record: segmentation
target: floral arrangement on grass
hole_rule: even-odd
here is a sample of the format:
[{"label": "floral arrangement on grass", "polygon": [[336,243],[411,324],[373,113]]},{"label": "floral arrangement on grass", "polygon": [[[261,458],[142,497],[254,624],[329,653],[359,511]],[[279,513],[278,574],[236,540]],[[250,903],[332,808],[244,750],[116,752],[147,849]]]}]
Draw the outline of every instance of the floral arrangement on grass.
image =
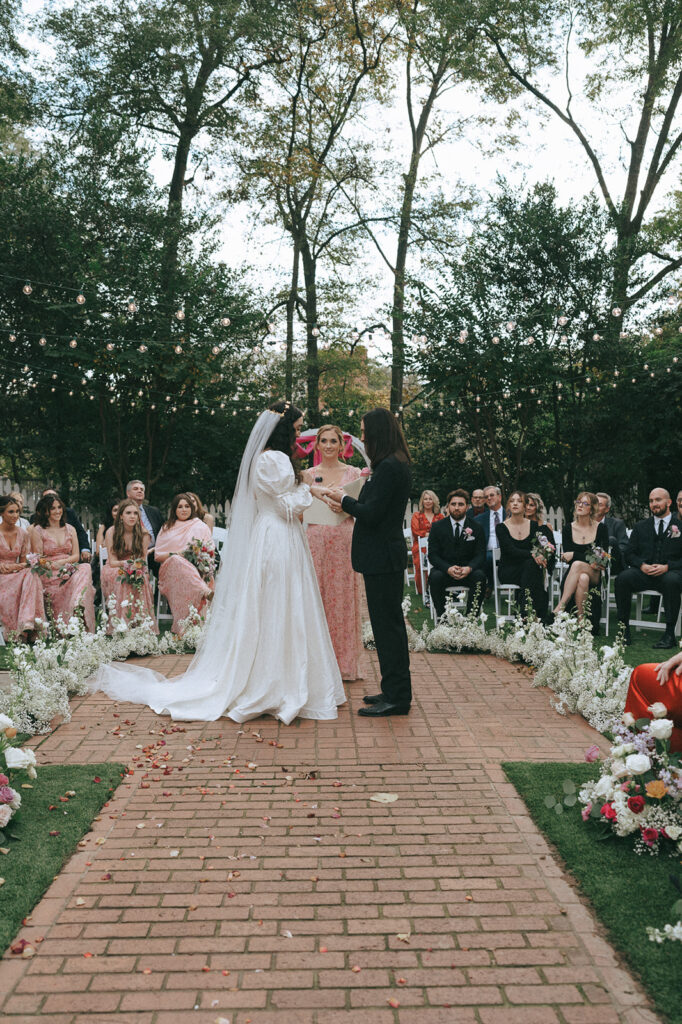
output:
[{"label": "floral arrangement on grass", "polygon": [[579,793],[583,820],[600,823],[607,833],[614,833],[619,836],[634,835],[636,852],[655,854],[664,852],[677,857],[682,851],[682,762],[679,754],[670,752],[670,738],[674,723],[667,717],[667,710],[661,702],[649,708],[654,717],[635,720],[631,714],[624,715],[622,722],[613,728],[615,740],[598,780],[585,784]]},{"label": "floral arrangement on grass", "polygon": [[183,555],[188,561],[196,567],[201,577],[204,581],[208,581],[214,578],[216,570],[215,546],[212,540],[204,541],[192,537]]},{"label": "floral arrangement on grass", "polygon": [[[131,655],[158,655],[170,653],[186,653],[194,651],[203,630],[204,620],[193,607],[179,636],[169,632],[158,635],[152,632],[150,620],[138,610],[126,610],[127,618],[115,617],[116,599],[112,594],[109,610],[103,609],[95,633],[88,633],[81,615],[74,615],[68,622],[51,620],[48,630],[31,645],[25,643],[9,644],[7,648],[11,681],[10,689],[0,691],[0,712],[11,718],[18,729],[32,734],[49,732],[54,718],[60,715],[65,722],[70,719],[69,696],[87,693],[87,680],[104,663],[125,659]],[[111,616],[114,631],[108,636],[106,631]]]},{"label": "floral arrangement on grass", "polygon": [[18,730],[13,720],[6,715],[0,713],[0,752],[4,758],[6,768],[10,775],[0,771],[0,840],[4,839],[1,831],[6,828],[10,821],[21,805],[21,794],[9,783],[13,781],[13,775],[15,771],[22,770],[26,772],[28,778],[33,779],[37,778],[36,767],[36,759],[33,751],[26,748],[19,748],[15,741],[18,734]]},{"label": "floral arrangement on grass", "polygon": [[146,574],[146,563],[141,559],[130,559],[124,561],[118,570],[118,576],[125,584],[140,592],[145,582]]}]

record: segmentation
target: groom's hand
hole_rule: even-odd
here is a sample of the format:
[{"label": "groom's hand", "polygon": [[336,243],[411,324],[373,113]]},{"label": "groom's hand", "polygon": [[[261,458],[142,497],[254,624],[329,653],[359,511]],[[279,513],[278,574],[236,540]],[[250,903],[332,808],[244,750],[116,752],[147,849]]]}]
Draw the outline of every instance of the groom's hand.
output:
[{"label": "groom's hand", "polygon": [[332,511],[338,513],[342,511],[342,502],[345,492],[339,488],[335,488],[327,491],[327,495],[326,500]]}]

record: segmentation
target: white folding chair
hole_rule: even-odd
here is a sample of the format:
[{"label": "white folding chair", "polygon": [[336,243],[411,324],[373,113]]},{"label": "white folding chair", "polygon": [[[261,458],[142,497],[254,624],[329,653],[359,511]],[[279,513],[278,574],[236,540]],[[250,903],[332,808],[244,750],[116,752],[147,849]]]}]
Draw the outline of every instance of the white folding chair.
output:
[{"label": "white folding chair", "polygon": [[[516,617],[512,611],[512,602],[515,600],[516,592],[520,589],[518,585],[512,584],[503,584],[498,581],[498,563],[500,556],[500,548],[495,548],[492,552],[493,578],[494,592],[494,601],[496,621],[498,625],[503,622],[512,620]],[[500,597],[507,602],[507,613],[501,613],[500,611]]]},{"label": "white folding chair", "polygon": [[419,561],[419,569],[421,582],[423,603],[425,607],[429,607],[431,603],[428,587],[429,562],[428,559],[428,537],[418,538]]},{"label": "white folding chair", "polygon": [[213,527],[212,535],[216,551],[219,553],[227,540],[229,531],[228,528]]},{"label": "white folding chair", "polygon": [[403,532],[407,545],[408,550],[407,559],[407,564],[405,570],[405,582],[406,586],[415,581],[415,572],[416,572],[412,556],[412,535],[410,527],[404,527]]},{"label": "white folding chair", "polygon": [[[173,616],[166,598],[161,594],[160,587],[157,587],[156,614],[157,625],[160,625],[161,621],[173,621]],[[162,606],[165,610],[162,611]]]}]

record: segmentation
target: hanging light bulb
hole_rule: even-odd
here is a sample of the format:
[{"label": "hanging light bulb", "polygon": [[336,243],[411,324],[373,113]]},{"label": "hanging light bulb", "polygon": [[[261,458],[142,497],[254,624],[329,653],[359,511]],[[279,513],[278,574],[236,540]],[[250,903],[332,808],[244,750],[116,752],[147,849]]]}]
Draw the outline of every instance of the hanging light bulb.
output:
[{"label": "hanging light bulb", "polygon": [[602,340],[601,336],[597,333],[594,333],[592,339],[595,342]]},{"label": "hanging light bulb", "polygon": [[534,344],[535,340],[535,338],[531,335],[526,339],[526,343],[530,345]]},{"label": "hanging light bulb", "polygon": [[94,397],[96,397],[92,394],[89,395],[89,400],[94,400]]},{"label": "hanging light bulb", "polygon": [[28,296],[32,293],[33,289],[31,285],[30,281],[27,280],[24,285],[22,289],[23,293]]},{"label": "hanging light bulb", "polygon": [[314,337],[318,337],[320,333],[320,331],[318,327],[314,327],[311,332]]},{"label": "hanging light bulb", "polygon": [[231,322],[230,318],[225,316],[220,319],[220,325],[224,327],[226,327],[230,326]]},{"label": "hanging light bulb", "polygon": [[223,409],[225,408],[225,403],[223,402],[220,403],[220,408]]},{"label": "hanging light bulb", "polygon": [[69,341],[69,347],[74,350],[77,346],[77,340],[73,339]]},{"label": "hanging light bulb", "polygon": [[109,341],[106,345],[106,350],[111,353],[114,349],[114,344],[110,342]]},{"label": "hanging light bulb", "polygon": [[178,321],[183,321],[185,318],[185,314],[184,309],[180,308],[175,312],[175,316]]},{"label": "hanging light bulb", "polygon": [[156,405],[154,402],[150,407],[151,410],[155,410],[156,409]]},{"label": "hanging light bulb", "polygon": [[512,321],[514,320],[509,320],[506,324],[506,329],[509,333],[510,332],[514,330],[516,326],[516,322]]},{"label": "hanging light bulb", "polygon": [[458,340],[460,344],[464,344],[466,342],[468,335],[468,330],[464,329],[460,331],[459,335]]},{"label": "hanging light bulb", "polygon": [[560,338],[561,342],[565,344],[568,340],[568,336],[564,334],[560,336]]},{"label": "hanging light bulb", "polygon": [[44,348],[47,344],[47,340],[43,335],[39,340],[39,345]]},{"label": "hanging light bulb", "polygon": [[500,342],[500,338],[497,336],[493,336],[492,341],[492,342],[494,345],[498,345]]},{"label": "hanging light bulb", "polygon": [[182,350],[182,346],[178,344],[174,346],[174,352],[177,354],[182,354],[183,348]]},{"label": "hanging light bulb", "polygon": [[195,398],[193,402],[193,403],[195,406],[199,404],[199,402],[197,398]]},{"label": "hanging light bulb", "polygon": [[143,392],[142,390],[138,390],[138,397],[142,397],[143,396]]},{"label": "hanging light bulb", "polygon": [[568,321],[568,317],[564,315],[562,315],[558,318],[558,322],[560,326],[564,326],[566,325]]},{"label": "hanging light bulb", "polygon": [[85,304],[86,300],[85,296],[82,291],[77,294],[76,299],[77,304],[81,305],[81,306]]},{"label": "hanging light bulb", "polygon": [[621,316],[622,312],[621,308],[619,307],[614,307],[612,310],[612,315],[617,318]]},{"label": "hanging light bulb", "polygon": [[16,334],[10,332],[9,337],[9,341],[13,343],[14,342],[16,342],[17,338]]},{"label": "hanging light bulb", "polygon": [[173,405],[171,408],[171,411],[175,413],[176,411],[177,413],[177,406]]},{"label": "hanging light bulb", "polygon": [[670,307],[674,307],[677,303],[678,302],[677,298],[674,294],[670,294],[667,299],[667,303]]},{"label": "hanging light bulb", "polygon": [[138,349],[141,353],[145,353],[148,349],[146,345],[144,344],[140,344],[138,348]]},{"label": "hanging light bulb", "polygon": [[627,333],[625,332],[620,332],[619,336],[620,340],[625,340],[627,337]]},{"label": "hanging light bulb", "polygon": [[663,328],[659,327],[657,327],[654,332],[657,336],[661,336],[663,333]]},{"label": "hanging light bulb", "polygon": [[127,301],[127,309],[128,313],[133,314],[138,311],[138,307],[133,297],[131,295]]},{"label": "hanging light bulb", "polygon": [[268,322],[267,329],[270,334],[274,334],[275,332],[275,324],[272,322]]},{"label": "hanging light bulb", "polygon": [[220,349],[218,345],[214,345],[212,348],[212,352],[214,355],[218,355],[220,353]]},{"label": "hanging light bulb", "polygon": [[210,415],[212,416],[215,415],[215,409],[211,409],[210,411]]}]

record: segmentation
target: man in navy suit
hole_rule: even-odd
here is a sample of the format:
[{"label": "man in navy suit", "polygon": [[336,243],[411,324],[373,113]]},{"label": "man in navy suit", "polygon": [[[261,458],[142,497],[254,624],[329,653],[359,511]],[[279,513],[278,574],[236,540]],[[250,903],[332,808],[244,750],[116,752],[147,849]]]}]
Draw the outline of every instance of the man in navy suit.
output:
[{"label": "man in navy suit", "polygon": [[462,489],[451,491],[446,500],[447,517],[433,524],[429,534],[428,555],[431,566],[429,577],[429,590],[438,618],[444,613],[447,586],[458,585],[468,587],[467,614],[471,611],[475,596],[478,613],[483,599],[485,586],[485,540],[482,525],[467,518],[468,493]]},{"label": "man in navy suit", "polygon": [[625,559],[628,567],[619,573],[615,581],[615,590],[618,620],[625,625],[625,644],[631,643],[629,624],[631,599],[633,593],[651,589],[659,591],[663,599],[665,615],[665,631],[662,638],[653,647],[663,649],[676,648],[675,628],[680,608],[682,589],[682,525],[671,513],[671,497],[668,491],[662,488],[656,488],[649,494],[649,505],[652,515],[634,526],[625,551]]},{"label": "man in navy suit", "polygon": [[504,511],[502,507],[502,494],[500,488],[494,485],[487,485],[484,491],[487,507],[486,511],[475,517],[475,521],[482,526],[484,532],[486,548],[486,564],[485,568],[488,586],[492,590],[493,582],[492,552],[498,547],[496,531],[496,526],[504,520]]}]

